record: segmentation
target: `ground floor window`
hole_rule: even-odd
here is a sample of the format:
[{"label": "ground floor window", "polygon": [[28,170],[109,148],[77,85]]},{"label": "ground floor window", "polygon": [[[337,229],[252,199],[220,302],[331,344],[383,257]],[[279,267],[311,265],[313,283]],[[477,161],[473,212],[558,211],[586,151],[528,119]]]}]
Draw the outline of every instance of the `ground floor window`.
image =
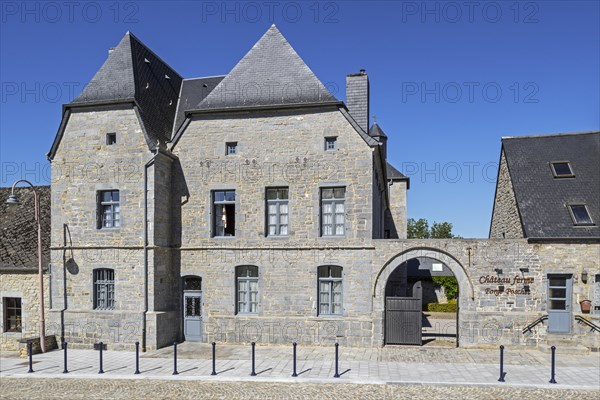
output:
[{"label": "ground floor window", "polygon": [[114,269],[104,269],[97,269],[93,271],[94,289],[94,309],[101,310],[109,310],[114,309],[115,301],[114,278]]},{"label": "ground floor window", "polygon": [[236,268],[237,310],[238,313],[258,313],[258,267],[254,266],[240,266]]},{"label": "ground floor window", "polygon": [[7,297],[3,298],[3,302],[4,308],[3,312],[4,316],[4,332],[22,332],[22,317],[21,298],[15,297]]},{"label": "ground floor window", "polygon": [[321,266],[318,270],[319,311],[319,315],[342,315],[342,267],[336,266]]}]

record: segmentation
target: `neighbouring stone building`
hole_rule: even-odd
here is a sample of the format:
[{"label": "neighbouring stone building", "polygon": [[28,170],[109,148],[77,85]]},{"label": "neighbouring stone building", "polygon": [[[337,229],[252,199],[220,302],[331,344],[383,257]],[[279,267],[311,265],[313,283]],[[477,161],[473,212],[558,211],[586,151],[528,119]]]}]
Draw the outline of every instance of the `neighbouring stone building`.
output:
[{"label": "neighbouring stone building", "polygon": [[[131,349],[138,339],[144,349],[154,349],[181,340],[236,342],[326,344],[337,342],[346,346],[379,346],[398,343],[421,343],[419,287],[408,283],[409,266],[426,275],[454,275],[458,281],[457,343],[461,346],[494,346],[501,344],[544,346],[559,338],[574,347],[599,348],[598,320],[580,310],[578,300],[592,296],[594,278],[599,272],[598,198],[586,198],[591,223],[567,240],[532,240],[526,223],[515,222],[524,215],[520,207],[533,202],[516,184],[512,139],[505,138],[490,239],[406,240],[406,194],[410,180],[387,162],[387,136],[378,124],[369,125],[369,80],[365,70],[347,76],[346,103],[335,98],[306,65],[274,25],[226,76],[184,79],[130,33],[126,34],[79,96],[64,107],[62,121],[48,157],[52,162],[51,297],[48,330],[75,347],[89,347],[101,339],[111,349]],[[573,156],[556,153],[541,161],[532,157],[531,164],[571,160],[577,178],[598,179],[598,171],[580,169]],[[569,302],[568,315],[549,315],[548,303]],[[591,165],[598,164],[598,133],[589,134],[592,154]],[[560,332],[545,329],[559,319]],[[418,310],[418,322],[406,316]],[[525,147],[518,157],[526,157],[530,149]]]},{"label": "neighbouring stone building", "polygon": [[[18,188],[14,190],[21,203],[17,206],[11,206],[5,203],[11,193],[11,188],[0,188],[0,320],[2,324],[1,334],[0,351],[12,351],[24,346],[21,340],[31,339],[39,337],[40,305],[37,226],[35,217],[34,194],[31,188]],[[50,258],[50,186],[36,186],[34,189],[39,197],[40,207],[40,218],[42,230],[42,263],[44,271],[48,270]],[[45,309],[47,314],[50,299],[46,290],[45,295]],[[47,289],[49,282],[48,275],[44,275],[44,284]]]}]

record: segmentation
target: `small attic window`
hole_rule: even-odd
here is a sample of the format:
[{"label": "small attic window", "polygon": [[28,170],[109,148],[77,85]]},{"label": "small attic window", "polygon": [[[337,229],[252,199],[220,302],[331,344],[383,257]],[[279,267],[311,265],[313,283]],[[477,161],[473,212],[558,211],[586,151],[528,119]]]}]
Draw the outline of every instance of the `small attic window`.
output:
[{"label": "small attic window", "polygon": [[331,151],[336,149],[337,147],[337,137],[326,137],[325,140],[325,150],[327,151]]},{"label": "small attic window", "polygon": [[227,142],[226,145],[226,155],[236,155],[237,153],[237,142]]},{"label": "small attic window", "polygon": [[572,204],[568,206],[572,218],[575,225],[593,225],[593,222],[586,205],[584,204]]},{"label": "small attic window", "polygon": [[112,145],[116,144],[116,133],[107,133],[106,136],[106,145]]},{"label": "small attic window", "polygon": [[567,161],[562,161],[558,162],[552,162],[551,165],[553,174],[555,178],[573,177],[575,176],[573,172],[569,162]]}]

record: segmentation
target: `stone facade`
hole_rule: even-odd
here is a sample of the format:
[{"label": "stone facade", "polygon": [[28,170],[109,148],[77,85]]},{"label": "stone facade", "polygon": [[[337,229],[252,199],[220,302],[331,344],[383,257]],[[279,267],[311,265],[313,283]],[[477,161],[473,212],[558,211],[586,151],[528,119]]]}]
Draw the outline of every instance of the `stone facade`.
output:
[{"label": "stone facade", "polygon": [[501,156],[493,212],[489,238],[523,238],[524,234],[518,209],[515,195],[504,151],[502,151]]},{"label": "stone facade", "polygon": [[[3,325],[2,333],[2,338],[0,342],[0,351],[17,351],[19,348],[19,341],[39,337],[40,304],[39,289],[39,277],[37,272],[25,271],[24,272],[0,273],[0,319]],[[6,332],[4,325],[5,298],[21,298],[21,332]],[[45,303],[46,319],[48,318],[49,302],[48,285],[49,281],[47,275],[45,275],[44,283],[45,287]]]}]

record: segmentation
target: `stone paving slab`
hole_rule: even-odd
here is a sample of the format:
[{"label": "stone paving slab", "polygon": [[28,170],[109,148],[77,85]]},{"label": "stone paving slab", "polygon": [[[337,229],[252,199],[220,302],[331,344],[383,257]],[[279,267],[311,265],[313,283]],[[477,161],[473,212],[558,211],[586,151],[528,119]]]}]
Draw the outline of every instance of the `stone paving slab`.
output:
[{"label": "stone paving slab", "polygon": [[[339,371],[341,378],[334,378],[335,368],[332,349],[320,347],[298,349],[297,378],[291,377],[292,369],[291,346],[256,346],[256,377],[251,377],[250,346],[235,346],[223,345],[217,347],[217,376],[211,376],[212,365],[210,345],[182,345],[178,352],[178,375],[173,375],[172,349],[163,349],[143,355],[140,359],[140,375],[134,375],[135,365],[135,352],[104,351],[104,374],[98,374],[99,364],[99,352],[92,350],[68,350],[68,374],[63,374],[63,352],[58,350],[34,356],[34,374],[27,374],[28,365],[26,359],[12,358],[0,358],[0,378],[69,378],[102,380],[119,379],[156,379],[204,381],[254,381],[330,383],[388,384],[393,383],[410,384],[480,386],[579,389],[600,390],[600,354],[560,356],[556,371],[557,384],[550,384],[550,362],[547,354],[530,350],[518,352],[506,352],[506,383],[498,382],[499,370],[496,352],[488,350],[397,348],[373,349],[341,349],[340,354]],[[378,360],[372,361],[375,354]]]}]

